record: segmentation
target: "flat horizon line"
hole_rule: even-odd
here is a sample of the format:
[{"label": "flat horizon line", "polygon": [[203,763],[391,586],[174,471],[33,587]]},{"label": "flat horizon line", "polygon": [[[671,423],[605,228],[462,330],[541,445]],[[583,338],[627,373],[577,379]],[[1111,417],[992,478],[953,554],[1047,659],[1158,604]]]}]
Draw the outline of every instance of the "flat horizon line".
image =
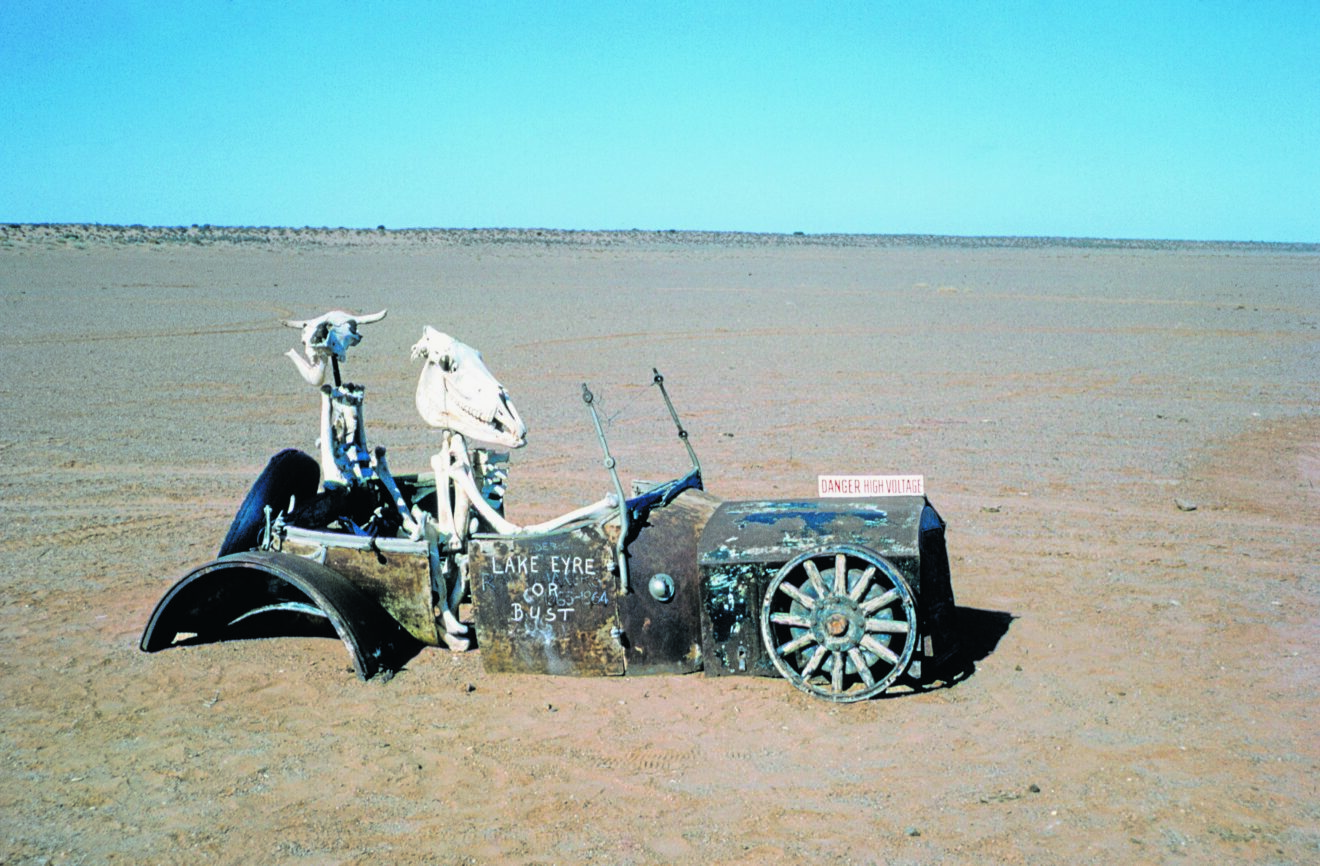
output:
[{"label": "flat horizon line", "polygon": [[1267,248],[1280,251],[1320,252],[1320,242],[1216,239],[1200,239],[1011,234],[968,235],[921,232],[850,232],[764,231],[732,229],[598,229],[496,226],[480,227],[431,227],[293,226],[195,223],[186,225],[79,222],[0,222],[0,240],[11,240],[10,232],[35,233],[64,232],[64,240],[74,241],[80,233],[106,232],[121,236],[106,239],[134,244],[134,235],[148,235],[152,241],[252,243],[280,239],[262,236],[274,234],[309,240],[336,235],[341,242],[355,238],[384,238],[415,239],[419,236],[486,236],[537,242],[579,241],[592,237],[662,238],[672,241],[707,242],[717,239],[738,239],[809,244],[813,242],[870,241],[856,245],[986,246],[991,247],[1030,246],[1073,246],[1091,248],[1161,248],[1170,246],[1252,248]]}]

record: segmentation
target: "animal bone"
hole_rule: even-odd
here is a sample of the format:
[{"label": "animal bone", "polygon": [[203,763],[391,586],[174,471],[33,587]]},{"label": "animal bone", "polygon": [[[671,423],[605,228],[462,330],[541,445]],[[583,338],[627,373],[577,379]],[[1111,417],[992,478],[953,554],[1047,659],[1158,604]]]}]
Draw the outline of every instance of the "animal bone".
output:
[{"label": "animal bone", "polygon": [[472,465],[466,442],[461,434],[445,431],[441,451],[432,456],[431,461],[437,484],[438,524],[441,532],[449,535],[453,547],[459,550],[463,547],[472,528],[471,524],[472,510],[477,512],[495,532],[502,534],[515,534],[523,529],[504,518],[481,493],[474,478]]},{"label": "animal bone", "polygon": [[362,341],[357,325],[373,323],[385,318],[386,309],[370,315],[356,316],[342,310],[333,310],[312,319],[283,321],[286,326],[301,329],[303,353],[291,349],[286,354],[294,363],[303,379],[321,391],[320,434],[320,459],[324,484],[348,485],[364,479],[364,469],[369,477],[372,463],[361,416],[363,389],[351,384],[340,386],[338,364],[346,359],[347,350]]},{"label": "animal bone", "polygon": [[383,448],[372,450],[368,447],[363,416],[364,388],[350,383],[340,383],[338,364],[346,359],[347,351],[362,340],[357,325],[373,323],[385,318],[386,309],[370,315],[356,316],[341,310],[333,310],[311,320],[285,320],[284,325],[301,329],[304,353],[291,349],[287,354],[293,361],[303,379],[321,391],[321,404],[319,436],[320,461],[324,487],[351,486],[379,479],[392,499],[403,529],[414,538],[420,537],[421,529],[417,516],[411,513],[390,473]]},{"label": "animal bone", "polygon": [[331,374],[336,372],[336,364],[345,360],[348,349],[358,344],[362,340],[357,325],[378,322],[386,316],[387,310],[382,310],[375,314],[356,316],[341,310],[333,310],[313,319],[303,320],[287,320],[283,322],[286,326],[301,329],[304,348],[302,356],[295,350],[289,350],[286,354],[294,363],[303,379],[315,388],[325,384],[338,384]]},{"label": "animal bone", "polygon": [[519,448],[524,445],[527,429],[503,387],[487,368],[479,351],[427,325],[421,340],[412,347],[412,359],[425,358],[416,393],[417,410],[428,424],[460,434],[477,445],[495,448]]},{"label": "animal bone", "polygon": [[349,485],[363,481],[371,475],[371,455],[367,448],[362,410],[364,391],[362,387],[350,383],[338,387],[327,384],[321,386],[322,393],[329,404],[329,412],[323,412],[320,437],[323,484]]}]

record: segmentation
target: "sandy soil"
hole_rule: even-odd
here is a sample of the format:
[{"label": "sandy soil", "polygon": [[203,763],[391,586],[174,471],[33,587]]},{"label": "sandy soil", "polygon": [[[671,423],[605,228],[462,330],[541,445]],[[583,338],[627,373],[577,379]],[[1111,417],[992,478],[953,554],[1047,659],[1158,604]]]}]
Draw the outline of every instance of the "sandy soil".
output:
[{"label": "sandy soil", "polygon": [[[900,863],[1317,862],[1320,858],[1320,667],[1320,248],[1300,247],[789,237],[657,233],[363,232],[0,226],[0,292],[4,313],[0,651],[0,863]],[[136,642],[155,601],[190,567],[210,558],[248,484],[275,449],[313,446],[316,403],[282,353],[297,341],[277,320],[338,307],[391,310],[351,360],[353,379],[368,386],[368,428],[401,472],[424,470],[433,435],[414,414],[408,348],[428,322],[479,346],[532,427],[530,446],[514,455],[510,513],[521,521],[549,517],[609,489],[577,387],[585,379],[602,395],[624,476],[654,479],[682,468],[685,458],[647,381],[652,364],[663,370],[717,495],[808,496],[819,472],[919,472],[948,523],[954,587],[975,672],[952,687],[847,706],[827,706],[779,680],[690,677],[579,679],[484,674],[479,654],[425,650],[388,684],[358,682],[337,640],[285,638],[139,653]]]}]

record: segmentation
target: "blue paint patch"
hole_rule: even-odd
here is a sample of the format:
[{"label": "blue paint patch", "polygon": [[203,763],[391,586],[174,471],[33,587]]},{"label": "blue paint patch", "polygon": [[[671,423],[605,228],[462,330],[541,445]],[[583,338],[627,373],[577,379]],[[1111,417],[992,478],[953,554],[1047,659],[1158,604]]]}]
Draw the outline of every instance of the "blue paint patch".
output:
[{"label": "blue paint patch", "polygon": [[837,520],[844,517],[856,517],[868,528],[888,524],[888,514],[881,508],[866,508],[841,512],[832,510],[822,511],[817,503],[786,501],[777,502],[748,503],[756,507],[754,511],[750,509],[741,515],[741,522],[772,526],[782,520],[791,519],[801,520],[808,530],[822,534],[829,531]]},{"label": "blue paint patch", "polygon": [[825,532],[837,517],[835,513],[823,513],[817,510],[800,510],[796,511],[784,510],[779,512],[749,514],[744,516],[743,522],[767,525],[771,526],[787,519],[799,519],[813,532]]}]

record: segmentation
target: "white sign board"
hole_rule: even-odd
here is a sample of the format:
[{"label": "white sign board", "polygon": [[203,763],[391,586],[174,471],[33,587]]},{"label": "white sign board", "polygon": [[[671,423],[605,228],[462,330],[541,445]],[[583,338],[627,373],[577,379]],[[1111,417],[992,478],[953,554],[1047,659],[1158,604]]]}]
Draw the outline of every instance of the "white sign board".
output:
[{"label": "white sign board", "polygon": [[924,495],[924,475],[819,475],[818,480],[818,496],[822,498],[846,498]]}]

